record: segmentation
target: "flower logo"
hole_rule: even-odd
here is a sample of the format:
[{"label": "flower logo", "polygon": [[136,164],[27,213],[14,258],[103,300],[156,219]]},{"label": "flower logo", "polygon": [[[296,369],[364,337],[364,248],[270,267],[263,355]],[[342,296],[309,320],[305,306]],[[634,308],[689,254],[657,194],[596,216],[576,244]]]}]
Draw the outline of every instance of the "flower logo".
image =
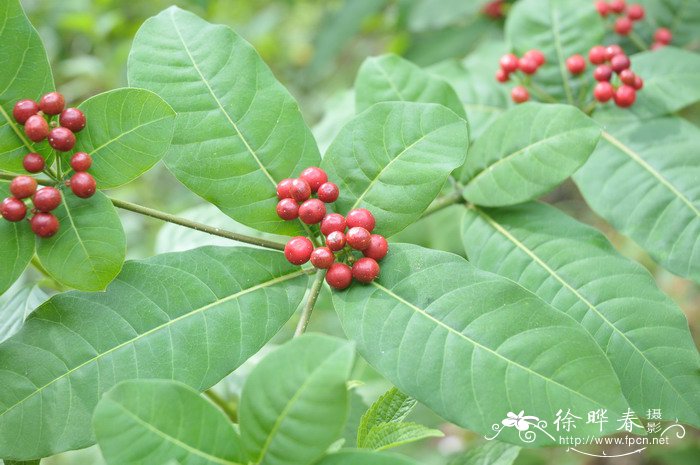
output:
[{"label": "flower logo", "polygon": [[517,415],[512,412],[508,412],[506,418],[502,420],[502,424],[507,427],[516,427],[520,431],[527,431],[531,425],[530,421],[538,422],[539,418],[535,416],[524,416],[524,410],[521,410]]}]

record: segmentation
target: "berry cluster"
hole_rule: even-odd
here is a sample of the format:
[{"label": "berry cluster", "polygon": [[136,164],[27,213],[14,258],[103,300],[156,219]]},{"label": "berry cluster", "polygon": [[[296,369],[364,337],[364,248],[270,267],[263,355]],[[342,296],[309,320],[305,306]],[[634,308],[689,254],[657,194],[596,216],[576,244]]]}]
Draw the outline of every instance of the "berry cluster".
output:
[{"label": "berry cluster", "polygon": [[[371,212],[365,209],[351,210],[345,217],[337,213],[327,213],[325,204],[335,202],[339,195],[338,186],[328,181],[327,173],[317,167],[310,167],[302,171],[298,179],[284,179],[277,186],[277,194],[278,198],[277,213],[281,218],[288,221],[299,218],[304,223],[310,225],[320,224],[320,232],[325,238],[325,246],[316,248],[308,237],[300,236],[292,238],[285,246],[284,253],[289,262],[296,265],[301,265],[310,261],[316,268],[327,269],[326,282],[335,289],[345,289],[351,285],[353,278],[362,283],[369,283],[379,275],[380,268],[377,262],[385,257],[388,251],[388,243],[383,236],[371,233],[375,226],[375,220]],[[359,258],[354,255],[354,251],[362,252],[363,257]],[[310,198],[315,193],[317,198]]]},{"label": "berry cluster", "polygon": [[[501,57],[499,62],[500,67],[496,72],[496,80],[502,83],[508,81],[513,73],[520,71],[528,76],[534,75],[537,71],[546,61],[544,54],[539,50],[534,49],[527,52],[520,58],[513,54],[507,54]],[[511,92],[511,98],[516,103],[522,103],[529,100],[529,94],[526,88],[521,85],[516,85]]]},{"label": "berry cluster", "polygon": [[[65,99],[59,92],[52,92],[43,96],[38,103],[32,100],[21,100],[13,107],[13,116],[17,123],[24,126],[25,133],[30,140],[37,142],[47,139],[51,147],[62,152],[70,151],[75,146],[76,138],[75,133],[81,131],[86,125],[85,115],[76,108],[65,108]],[[4,199],[0,205],[0,213],[7,221],[18,222],[24,219],[27,214],[26,199],[31,199],[33,206],[30,224],[32,230],[38,237],[51,237],[59,230],[59,221],[51,212],[61,204],[61,192],[53,187],[44,187],[39,190],[37,181],[31,176],[22,175],[14,178],[10,184],[11,197]],[[93,163],[90,155],[84,152],[77,152],[71,156],[70,166],[76,172],[67,183],[75,195],[82,198],[92,197],[96,190],[96,181],[87,171]],[[32,152],[23,157],[23,168],[30,173],[38,173],[46,169],[46,162],[42,155]],[[57,121],[51,118],[58,115]]]},{"label": "berry cluster", "polygon": [[[593,76],[597,83],[594,88],[593,95],[598,102],[605,103],[612,99],[618,107],[625,108],[629,107],[635,102],[637,91],[642,89],[644,83],[641,77],[637,75],[630,69],[631,63],[629,58],[618,45],[613,44],[609,46],[596,45],[590,49],[588,56],[589,60],[593,65],[597,65],[593,72]],[[567,59],[567,67],[572,74],[580,74],[585,70],[586,64],[585,59],[579,55],[575,55]],[[616,88],[611,82],[613,74],[617,75],[619,84]]]},{"label": "berry cluster", "polygon": [[[613,29],[618,35],[627,36],[632,32],[635,22],[644,19],[646,12],[643,6],[638,4],[627,5],[625,0],[612,0],[608,2],[601,0],[595,2],[595,6],[600,16],[604,18],[617,16],[613,25]],[[654,42],[651,47],[653,50],[669,44],[672,39],[672,33],[666,28],[661,27],[657,29],[654,35]]]}]

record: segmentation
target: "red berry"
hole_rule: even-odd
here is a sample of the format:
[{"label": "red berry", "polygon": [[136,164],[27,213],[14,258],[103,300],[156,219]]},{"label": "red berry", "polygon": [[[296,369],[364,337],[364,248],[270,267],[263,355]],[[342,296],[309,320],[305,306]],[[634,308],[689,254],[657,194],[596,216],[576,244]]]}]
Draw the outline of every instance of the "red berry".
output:
[{"label": "red berry", "polygon": [[317,192],[320,186],[328,181],[328,177],[325,171],[320,168],[316,167],[309,167],[302,171],[299,177],[308,183],[311,189],[312,193]]},{"label": "red berry", "polygon": [[296,219],[299,215],[299,207],[298,203],[294,200],[290,198],[284,198],[278,202],[276,209],[278,216],[282,219],[286,221]]},{"label": "red berry", "polygon": [[643,80],[640,76],[636,75],[635,74],[635,79],[633,85],[633,87],[636,89],[634,90],[639,90],[643,88]]},{"label": "red berry", "polygon": [[32,196],[36,192],[37,186],[37,181],[33,177],[27,176],[17,176],[11,181],[10,186],[10,191],[15,198],[20,199],[28,198]]},{"label": "red berry", "polygon": [[516,71],[519,67],[519,61],[517,57],[513,54],[507,54],[502,56],[500,60],[500,65],[503,71],[507,73],[511,73]]},{"label": "red berry", "polygon": [[58,207],[61,203],[61,194],[59,190],[53,187],[43,187],[34,194],[33,203],[36,209],[42,212],[49,212]]},{"label": "red berry", "polygon": [[612,85],[607,81],[598,82],[594,88],[594,97],[598,102],[604,103],[610,100],[614,95],[615,91]]},{"label": "red berry", "polygon": [[45,166],[45,162],[42,156],[36,153],[28,153],[23,159],[23,166],[25,170],[31,173],[37,173],[42,171]]},{"label": "red berry", "polygon": [[96,181],[91,175],[85,172],[77,172],[70,178],[69,184],[72,191],[75,195],[81,198],[90,198],[96,191]]},{"label": "red berry", "polygon": [[566,59],[566,65],[569,72],[575,75],[581,74],[585,70],[586,66],[586,62],[583,56],[576,54]]},{"label": "red berry", "polygon": [[317,195],[318,199],[326,203],[331,203],[336,201],[339,195],[339,189],[337,185],[333,183],[329,182],[325,182],[318,188]]},{"label": "red berry", "polygon": [[632,21],[627,17],[619,17],[615,22],[614,27],[615,33],[626,36],[630,33],[633,27]]},{"label": "red berry", "polygon": [[616,44],[613,44],[607,47],[606,48],[606,58],[607,60],[611,60],[613,56],[617,55],[618,54],[624,54],[623,50],[620,46]]},{"label": "red berry", "polygon": [[316,224],[321,222],[326,214],[326,208],[324,202],[314,198],[304,201],[299,208],[298,214],[301,221],[307,224]]},{"label": "red berry", "polygon": [[86,120],[85,116],[82,111],[76,108],[69,108],[63,111],[62,111],[59,117],[59,125],[67,128],[74,132],[79,132],[84,128],[86,124]]},{"label": "red berry", "polygon": [[529,94],[526,88],[522,86],[515,86],[511,91],[511,96],[512,100],[516,103],[521,103],[525,102],[529,100]]},{"label": "red berry", "polygon": [[26,120],[24,129],[26,134],[29,139],[35,142],[39,142],[43,140],[48,136],[49,132],[49,126],[47,122],[43,116],[37,115],[33,115]]},{"label": "red berry", "polygon": [[626,5],[625,0],[611,0],[609,4],[610,10],[615,13],[622,13],[624,10]]},{"label": "red berry", "polygon": [[483,13],[493,19],[499,19],[503,17],[503,0],[493,0],[484,5],[482,9]]},{"label": "red berry", "polygon": [[607,2],[605,1],[597,1],[595,5],[597,10],[600,15],[600,16],[605,17],[609,14],[609,6]]},{"label": "red berry", "polygon": [[292,197],[290,189],[291,190],[293,179],[289,178],[285,178],[277,184],[276,193],[277,191],[277,196],[279,200],[286,198],[290,198]]},{"label": "red berry", "polygon": [[654,42],[650,47],[651,50],[657,50],[666,46],[667,45],[659,42]]},{"label": "red berry", "polygon": [[354,249],[359,250],[363,250],[369,247],[371,239],[371,234],[367,229],[357,226],[359,227],[353,227],[349,229],[346,235],[347,244]]},{"label": "red berry", "polygon": [[291,197],[298,202],[303,202],[310,198],[311,193],[311,189],[308,183],[301,179],[294,179],[291,184],[290,191]]},{"label": "red berry", "polygon": [[589,59],[592,64],[598,65],[603,64],[606,60],[606,49],[602,45],[598,45],[593,47],[589,51]]},{"label": "red berry", "polygon": [[366,209],[361,208],[359,209],[355,209],[350,211],[346,216],[347,228],[357,227],[361,227],[365,229],[370,232],[375,228],[376,222],[374,217],[370,211]]},{"label": "red berry", "polygon": [[320,227],[321,233],[325,236],[329,235],[332,232],[337,231],[344,232],[346,228],[346,219],[341,215],[337,213],[330,213],[324,217],[321,223]]},{"label": "red berry", "polygon": [[619,73],[619,77],[622,83],[629,85],[634,86],[634,84],[636,76],[632,70],[628,69],[624,69]]},{"label": "red berry", "polygon": [[495,77],[497,81],[502,83],[508,81],[509,79],[509,74],[502,69],[500,68],[495,72]]},{"label": "red berry", "polygon": [[546,59],[544,55],[541,51],[536,49],[533,49],[528,51],[524,54],[524,58],[527,58],[532,59],[537,63],[537,67],[542,66],[546,61]]},{"label": "red berry", "polygon": [[352,275],[354,279],[362,283],[370,283],[379,275],[380,269],[379,265],[373,258],[363,257],[353,264],[352,269]]},{"label": "red berry", "polygon": [[526,74],[531,75],[536,72],[538,67],[537,63],[533,58],[523,57],[519,62],[519,67],[522,72]]},{"label": "red berry", "polygon": [[330,248],[326,247],[319,247],[314,250],[311,255],[310,258],[311,263],[317,268],[324,269],[330,268],[335,260],[335,256],[333,252]]},{"label": "red berry", "polygon": [[62,94],[56,92],[52,92],[42,96],[39,102],[39,107],[43,113],[50,115],[55,115],[59,114],[63,111],[65,104],[65,100]]},{"label": "red berry", "polygon": [[25,218],[27,210],[25,204],[20,200],[16,198],[10,197],[4,199],[0,205],[0,213],[2,217],[9,221],[14,222],[18,222]]},{"label": "red berry", "polygon": [[79,172],[86,171],[90,168],[92,163],[92,159],[90,155],[84,152],[76,152],[71,158],[70,165],[74,171]]},{"label": "red berry", "polygon": [[627,55],[623,54],[616,54],[611,60],[611,66],[612,70],[618,73],[630,67],[631,63]]},{"label": "red berry", "polygon": [[636,91],[633,87],[626,85],[621,85],[617,90],[614,96],[614,100],[617,106],[624,108],[630,107],[634,102],[636,98]]},{"label": "red berry", "polygon": [[611,67],[607,65],[599,65],[594,71],[593,75],[595,80],[600,81],[609,81],[611,78],[613,72]]},{"label": "red berry", "polygon": [[26,100],[21,100],[16,103],[13,109],[13,116],[17,123],[24,125],[28,118],[38,113],[39,109],[39,105],[34,100],[24,99]]},{"label": "red berry", "polygon": [[343,263],[333,263],[327,273],[325,278],[330,287],[340,290],[346,289],[352,283],[352,271],[350,267]]},{"label": "red berry", "polygon": [[340,231],[334,231],[327,235],[326,240],[326,245],[333,251],[338,251],[344,248],[346,244],[346,237],[344,233]]},{"label": "red berry", "polygon": [[368,247],[363,251],[363,255],[378,261],[384,258],[388,251],[388,243],[386,239],[382,236],[377,234],[372,234],[370,239],[370,243]]},{"label": "red berry", "polygon": [[630,20],[635,21],[639,20],[644,18],[645,14],[645,9],[641,5],[637,4],[633,4],[628,7],[627,11],[627,15]]},{"label": "red berry", "polygon": [[53,214],[41,212],[36,214],[31,218],[30,223],[31,229],[37,236],[45,238],[53,236],[59,230],[59,223],[57,218]]},{"label": "red berry", "polygon": [[55,149],[61,151],[68,151],[72,149],[75,145],[76,140],[75,136],[71,130],[67,128],[61,127],[56,127],[49,132],[48,137],[48,141],[51,146]]},{"label": "red berry", "polygon": [[284,249],[284,253],[287,260],[291,263],[297,265],[301,265],[305,263],[309,260],[314,248],[312,242],[307,237],[301,236],[296,236],[288,241]]},{"label": "red berry", "polygon": [[670,44],[672,40],[672,34],[670,30],[666,28],[662,27],[656,30],[654,34],[654,41],[666,45]]}]

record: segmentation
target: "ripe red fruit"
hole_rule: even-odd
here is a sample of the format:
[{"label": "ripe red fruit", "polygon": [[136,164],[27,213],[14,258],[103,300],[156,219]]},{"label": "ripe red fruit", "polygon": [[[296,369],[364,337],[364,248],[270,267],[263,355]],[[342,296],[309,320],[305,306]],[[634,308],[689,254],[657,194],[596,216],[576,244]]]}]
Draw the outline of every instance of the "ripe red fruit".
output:
[{"label": "ripe red fruit", "polygon": [[606,17],[609,13],[610,9],[608,3],[605,1],[597,1],[595,5],[596,8],[601,17]]},{"label": "ripe red fruit", "polygon": [[333,251],[338,251],[344,248],[346,244],[346,237],[344,233],[340,231],[334,231],[327,235],[326,240],[326,245]]},{"label": "ripe red fruit", "polygon": [[284,249],[284,255],[289,262],[296,265],[301,265],[305,263],[309,260],[314,248],[312,242],[307,237],[301,236],[296,236],[288,241]]},{"label": "ripe red fruit", "polygon": [[586,66],[586,62],[583,56],[576,54],[566,59],[566,65],[569,72],[575,75],[581,74],[585,70]]},{"label": "ripe red fruit", "polygon": [[522,72],[526,74],[530,75],[534,74],[537,70],[538,66],[536,62],[532,58],[524,57],[519,61],[519,67]]},{"label": "ripe red fruit", "polygon": [[299,217],[301,221],[307,224],[316,224],[321,222],[326,214],[326,208],[324,203],[317,199],[312,198],[302,203],[298,211]]},{"label": "ripe red fruit", "polygon": [[50,212],[59,206],[61,202],[61,194],[59,190],[53,187],[43,187],[36,192],[32,200],[35,208],[41,212]]},{"label": "ripe red fruit", "polygon": [[502,70],[507,73],[511,73],[516,71],[519,67],[519,61],[517,57],[513,54],[507,54],[502,56],[499,62]]},{"label": "ripe red fruit", "polygon": [[299,216],[299,207],[298,203],[294,200],[290,198],[284,198],[277,203],[276,211],[279,217],[284,220],[287,221],[295,219]]},{"label": "ripe red fruit", "polygon": [[352,269],[352,275],[354,279],[362,283],[370,283],[379,275],[380,269],[379,265],[373,258],[363,257],[353,264]]},{"label": "ripe red fruit", "polygon": [[482,12],[493,19],[499,19],[503,17],[503,0],[493,0],[484,5]]},{"label": "ripe red fruit", "polygon": [[24,129],[26,134],[29,139],[35,142],[39,142],[43,140],[48,136],[49,132],[49,126],[46,120],[42,116],[38,115],[33,115],[26,120]]},{"label": "ripe red fruit", "polygon": [[643,79],[640,77],[636,75],[635,74],[635,79],[633,85],[633,87],[636,89],[634,90],[639,90],[643,88]]},{"label": "ripe red fruit", "polygon": [[72,191],[75,195],[81,198],[90,198],[96,191],[96,181],[91,175],[85,172],[78,172],[71,177],[69,184]]},{"label": "ripe red fruit", "polygon": [[331,249],[327,247],[319,247],[314,250],[311,255],[310,258],[311,263],[317,268],[324,269],[330,268],[335,260],[335,256]]},{"label": "ripe red fruit", "polygon": [[36,153],[28,153],[23,159],[23,166],[25,170],[31,173],[37,173],[42,171],[45,166],[45,162],[42,156]]},{"label": "ripe red fruit", "polygon": [[49,132],[48,137],[48,141],[51,146],[55,149],[61,151],[68,151],[72,149],[75,145],[76,140],[75,136],[71,130],[67,128],[61,127],[56,127]]},{"label": "ripe red fruit", "polygon": [[290,189],[290,193],[292,198],[298,202],[303,202],[310,198],[311,193],[311,189],[308,183],[301,179],[293,179]]},{"label": "ripe red fruit", "polygon": [[600,81],[609,81],[611,78],[613,72],[611,67],[607,65],[599,65],[594,71],[593,75],[595,80]]},{"label": "ripe red fruit", "polygon": [[361,208],[359,209],[355,209],[350,211],[346,216],[347,227],[350,228],[357,227],[361,227],[365,229],[370,232],[374,229],[376,222],[374,217],[370,211],[366,209]]},{"label": "ripe red fruit", "polygon": [[36,191],[37,187],[37,181],[33,177],[27,176],[17,176],[11,181],[10,186],[10,191],[13,196],[18,199],[22,199],[31,197]]},{"label": "ripe red fruit", "polygon": [[624,53],[623,49],[618,45],[617,44],[613,44],[606,47],[606,58],[607,60],[611,60],[613,56]]},{"label": "ripe red fruit", "polygon": [[325,182],[318,188],[317,195],[318,199],[326,203],[331,203],[336,201],[339,195],[339,189],[337,185],[333,183],[329,182]]},{"label": "ripe red fruit", "polygon": [[24,125],[28,118],[34,115],[39,112],[39,107],[38,103],[32,100],[27,99],[21,100],[16,103],[13,109],[13,116],[17,123]]},{"label": "ripe red fruit", "polygon": [[672,34],[670,30],[666,28],[662,27],[656,30],[654,34],[654,41],[666,45],[670,44],[672,40]]},{"label": "ripe red fruit", "polygon": [[516,103],[521,103],[525,102],[529,100],[529,93],[525,87],[521,86],[515,86],[511,91],[511,99]]},{"label": "ripe red fruit", "polygon": [[280,200],[286,198],[292,198],[290,190],[292,185],[293,179],[289,178],[285,178],[277,184],[276,190],[278,199]]},{"label": "ripe red fruit", "polygon": [[500,68],[495,72],[495,77],[497,81],[502,83],[508,81],[509,79],[509,74],[502,69]]},{"label": "ripe red fruit", "polygon": [[311,189],[312,193],[315,193],[321,185],[328,181],[328,177],[325,171],[320,168],[316,167],[309,167],[302,171],[299,177],[308,183]]},{"label": "ripe red fruit", "polygon": [[626,5],[625,0],[612,0],[609,4],[610,10],[615,13],[622,13],[624,10]]},{"label": "ripe red fruit", "polygon": [[84,152],[76,152],[71,158],[70,165],[75,172],[87,171],[90,168],[92,163],[92,159],[90,155]]},{"label": "ripe red fruit", "polygon": [[606,49],[601,45],[596,45],[589,50],[589,61],[593,64],[599,65],[604,63],[606,60]]},{"label": "ripe red fruit", "polygon": [[630,107],[634,102],[636,98],[636,91],[633,87],[626,85],[621,85],[617,90],[614,96],[614,100],[617,106],[624,108]]},{"label": "ripe red fruit", "polygon": [[636,76],[632,70],[628,69],[624,69],[619,73],[619,77],[622,83],[629,85],[634,86],[634,84]]},{"label": "ripe red fruit", "polygon": [[544,55],[541,51],[536,49],[533,49],[526,52],[523,57],[526,58],[532,59],[536,62],[537,66],[538,67],[542,65],[546,62],[546,59]]},{"label": "ripe red fruit", "polygon": [[62,111],[59,117],[59,125],[67,128],[74,132],[79,132],[84,128],[86,124],[86,120],[85,116],[82,111],[76,108],[69,108],[63,111]]},{"label": "ripe red fruit", "polygon": [[639,20],[644,18],[645,14],[645,10],[642,5],[637,4],[633,4],[628,7],[627,11],[627,15],[630,20],[635,21]]},{"label": "ripe red fruit", "polygon": [[611,69],[617,73],[619,73],[624,70],[629,68],[631,64],[630,59],[624,54],[616,54],[611,60]]},{"label": "ripe red fruit", "polygon": [[330,213],[324,217],[321,223],[320,227],[321,233],[325,236],[329,235],[332,232],[337,231],[344,232],[346,227],[346,219],[341,215],[337,213]]},{"label": "ripe red fruit", "polygon": [[9,197],[4,199],[0,205],[0,215],[7,220],[12,222],[16,222],[20,221],[25,218],[27,210],[25,204],[20,199]]},{"label": "ripe red fruit", "polygon": [[62,112],[64,108],[65,104],[65,100],[62,94],[56,92],[52,92],[42,96],[39,102],[39,107],[44,114],[52,115],[56,115]]},{"label": "ripe red fruit", "polygon": [[384,258],[388,251],[388,243],[386,239],[382,236],[377,234],[372,234],[370,239],[370,243],[368,247],[363,251],[363,255],[378,261]]},{"label": "ripe red fruit", "polygon": [[620,35],[626,36],[630,33],[633,27],[633,22],[627,17],[620,17],[615,21],[614,28],[615,32]]},{"label": "ripe red fruit", "polygon": [[358,226],[359,227],[353,227],[349,229],[346,235],[347,244],[354,249],[359,250],[363,250],[369,247],[371,238],[370,232],[366,229]]},{"label": "ripe red fruit", "polygon": [[45,238],[53,236],[59,230],[59,223],[57,218],[53,214],[40,212],[35,214],[31,219],[30,222],[31,229],[37,236]]},{"label": "ripe red fruit", "polygon": [[342,290],[350,286],[352,279],[352,271],[350,267],[343,263],[333,263],[326,274],[326,281],[329,285],[331,287],[335,289]]},{"label": "ripe red fruit", "polygon": [[604,103],[610,100],[614,95],[615,91],[612,85],[607,81],[601,81],[603,82],[598,82],[594,88],[594,97],[598,102]]}]

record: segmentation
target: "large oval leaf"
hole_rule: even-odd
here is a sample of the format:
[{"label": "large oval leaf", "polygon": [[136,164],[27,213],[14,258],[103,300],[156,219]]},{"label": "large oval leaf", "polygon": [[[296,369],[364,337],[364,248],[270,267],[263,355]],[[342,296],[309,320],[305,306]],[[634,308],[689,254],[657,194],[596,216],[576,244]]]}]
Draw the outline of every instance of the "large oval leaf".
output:
[{"label": "large oval leaf", "polygon": [[[23,272],[33,256],[35,248],[35,237],[26,221],[18,222],[10,222],[0,218],[0,251],[0,291],[0,295],[4,293],[19,277]],[[9,196],[9,182],[5,181],[0,181],[0,201]]]},{"label": "large oval leaf", "polygon": [[293,235],[299,231],[299,223],[282,221],[276,214],[276,183],[284,178],[297,176],[302,169],[321,162],[313,136],[303,120],[296,102],[278,81],[253,48],[228,27],[210,24],[191,13],[172,7],[145,22],[136,36],[128,64],[129,84],[153,90],[177,111],[174,137],[165,162],[179,180],[196,193],[217,206],[237,221],[264,231]]},{"label": "large oval leaf", "polygon": [[262,347],[292,315],[303,298],[307,281],[305,272],[289,264],[281,253],[254,249],[206,247],[187,252],[160,255],[141,262],[127,262],[120,274],[103,293],[70,292],[54,296],[31,315],[20,332],[0,345],[0,385],[4,387],[0,392],[0,457],[27,460],[93,444],[90,422],[93,410],[101,395],[121,380],[140,378],[161,378],[181,381],[201,391],[212,386]]},{"label": "large oval leaf", "polygon": [[93,420],[96,437],[102,453],[108,464],[121,465],[167,465],[174,461],[182,465],[233,465],[246,463],[239,435],[226,415],[189,386],[176,382],[164,380],[133,380],[120,383],[104,395],[97,405]]},{"label": "large oval leaf", "polygon": [[253,369],[244,386],[240,408],[240,421],[242,438],[252,463],[267,465],[304,465],[314,463],[341,434],[347,416],[348,400],[346,385],[354,359],[354,346],[346,341],[322,335],[308,334],[293,340],[271,352]]},{"label": "large oval leaf", "polygon": [[587,162],[573,177],[590,207],[621,232],[631,237],[651,254],[653,258],[672,272],[700,282],[700,165],[697,161],[696,152],[700,142],[700,129],[680,118],[668,117],[639,121],[631,115],[623,122],[608,126],[598,147]]},{"label": "large oval leaf", "polygon": [[420,217],[423,212],[437,195],[452,171],[463,163],[468,145],[467,122],[442,105],[406,102],[386,102],[375,104],[345,125],[327,151],[322,164],[331,179],[336,180],[340,188],[340,196],[336,203],[339,210],[345,212],[355,208],[369,208],[377,219],[376,232],[388,236],[400,231]]},{"label": "large oval leaf", "polygon": [[37,255],[41,263],[51,276],[59,282],[76,289],[96,291],[104,289],[121,270],[126,254],[126,238],[118,215],[110,200],[100,192],[87,199],[78,198],[67,189],[62,189],[63,199],[61,205],[52,212],[58,219],[60,224],[59,231],[51,238],[37,238]]},{"label": "large oval leaf", "polygon": [[700,425],[700,359],[688,329],[688,322],[678,307],[656,287],[653,279],[644,268],[619,255],[601,233],[576,221],[554,208],[543,204],[530,203],[506,209],[467,209],[464,223],[463,240],[470,261],[482,269],[500,274],[517,282],[581,323],[597,341],[610,360],[620,380],[624,394],[633,410],[643,412],[653,407],[661,410],[664,418]]},{"label": "large oval leaf", "polygon": [[465,186],[464,197],[477,205],[497,206],[510,205],[530,200],[548,192],[576,171],[588,158],[595,148],[601,132],[597,124],[578,109],[568,105],[529,103],[510,109],[499,117],[474,144],[460,174],[460,179]]},{"label": "large oval leaf", "polygon": [[[603,352],[581,325],[510,280],[475,268],[461,257],[405,244],[395,244],[382,264],[383,274],[369,286],[353,285],[347,291],[334,293],[333,301],[346,334],[358,343],[358,350],[368,362],[400,389],[423,403],[448,420],[481,433],[493,435],[492,425],[499,425],[508,412],[524,412],[551,423],[559,409],[568,408],[580,417],[589,411],[605,407],[612,417],[626,410],[627,404],[621,393],[619,382]],[[521,444],[516,428],[505,428],[500,434],[499,440]],[[576,434],[602,434],[596,425],[578,424]],[[549,437],[539,433],[533,443],[539,445],[554,444]],[[610,431],[616,425],[606,425]]]}]

